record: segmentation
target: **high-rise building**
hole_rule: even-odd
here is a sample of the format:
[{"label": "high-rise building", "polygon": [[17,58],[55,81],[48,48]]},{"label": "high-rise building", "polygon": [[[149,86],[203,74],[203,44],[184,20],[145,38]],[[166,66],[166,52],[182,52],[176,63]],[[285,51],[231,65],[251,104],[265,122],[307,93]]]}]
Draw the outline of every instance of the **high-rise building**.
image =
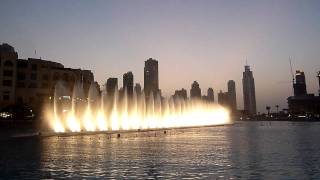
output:
[{"label": "high-rise building", "polygon": [[229,97],[228,92],[222,92],[222,90],[220,90],[220,92],[218,94],[218,104],[220,104],[222,106],[230,108],[229,107]]},{"label": "high-rise building", "polygon": [[[305,77],[304,72],[298,70],[297,69],[295,78],[296,80],[293,84],[294,92],[294,96],[291,96],[287,98],[288,102],[288,106],[289,112],[292,116],[293,117],[296,115],[300,115],[311,114],[316,116],[320,114],[320,96],[316,96],[313,94],[308,94],[306,90],[306,88]],[[319,79],[319,87],[320,85],[320,74],[319,71],[317,75]]]},{"label": "high-rise building", "polygon": [[303,71],[297,70],[295,76],[295,83],[293,84],[294,90],[294,96],[303,96],[307,95],[306,86],[305,75]]},{"label": "high-rise building", "polygon": [[136,91],[137,96],[140,96],[142,92],[142,89],[140,84],[138,83],[137,82],[134,88],[135,93]]},{"label": "high-rise building", "polygon": [[154,59],[150,58],[149,59],[145,61],[144,72],[144,90],[145,94],[147,97],[149,96],[152,91],[153,93],[154,94],[159,93],[159,80],[158,65],[158,61]]},{"label": "high-rise building", "polygon": [[183,88],[180,90],[176,90],[173,96],[174,98],[187,99],[187,91]]},{"label": "high-rise building", "polygon": [[116,91],[118,91],[118,79],[116,78],[108,78],[107,80],[106,87],[107,95],[109,96],[113,96]]},{"label": "high-rise building", "polygon": [[213,88],[208,88],[207,93],[207,100],[210,102],[214,102],[214,93]]},{"label": "high-rise building", "polygon": [[196,98],[201,99],[201,90],[197,81],[194,81],[191,87],[190,94],[190,98]]},{"label": "high-rise building", "polygon": [[228,83],[228,91],[229,101],[230,107],[232,112],[235,112],[237,109],[236,96],[236,92],[235,81],[231,80],[229,80]]},{"label": "high-rise building", "polygon": [[245,71],[243,73],[243,77],[242,81],[243,87],[244,108],[245,111],[251,115],[255,115],[256,113],[256,102],[255,89],[255,85],[252,71],[250,70],[250,66],[246,65],[245,67]]},{"label": "high-rise building", "polygon": [[130,98],[133,94],[133,83],[134,79],[133,74],[131,71],[126,73],[123,76],[123,86],[124,92],[125,90]]}]

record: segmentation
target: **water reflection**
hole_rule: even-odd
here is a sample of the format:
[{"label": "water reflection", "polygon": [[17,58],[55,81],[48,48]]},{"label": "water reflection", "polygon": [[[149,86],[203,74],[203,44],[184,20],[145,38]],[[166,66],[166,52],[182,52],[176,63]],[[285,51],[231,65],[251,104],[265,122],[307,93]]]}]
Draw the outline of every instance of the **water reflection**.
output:
[{"label": "water reflection", "polygon": [[87,178],[94,177],[98,178],[131,179],[156,179],[160,178],[169,179],[195,178],[206,179],[213,179],[217,178],[226,179],[232,178],[255,179],[293,179],[298,177],[302,179],[320,179],[319,161],[320,157],[320,144],[318,140],[320,129],[320,123],[302,123],[294,124],[286,122],[278,123],[262,123],[243,123],[232,126],[227,126],[186,130],[175,135],[167,135],[146,137],[116,138],[110,139],[105,135],[93,135],[70,137],[53,137],[41,139],[9,140],[1,143],[7,145],[0,148],[0,177],[7,179],[38,178]]}]

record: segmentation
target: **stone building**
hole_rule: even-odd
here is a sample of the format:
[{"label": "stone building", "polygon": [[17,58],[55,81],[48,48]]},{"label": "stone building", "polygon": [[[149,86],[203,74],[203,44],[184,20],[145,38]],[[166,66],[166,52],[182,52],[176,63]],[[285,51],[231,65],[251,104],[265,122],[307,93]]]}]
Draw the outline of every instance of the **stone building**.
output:
[{"label": "stone building", "polygon": [[0,109],[12,105],[19,104],[23,104],[35,109],[39,109],[53,97],[55,86],[57,82],[62,82],[71,95],[75,82],[79,80],[82,84],[84,90],[84,94],[87,95],[91,84],[94,82],[94,78],[93,73],[89,70],[66,68],[61,64],[56,62],[40,59],[31,58],[25,59],[18,59],[18,55],[15,51],[13,47],[7,44],[2,44],[0,47],[0,59],[1,63],[0,72],[0,82],[1,80],[0,91],[1,94]]}]

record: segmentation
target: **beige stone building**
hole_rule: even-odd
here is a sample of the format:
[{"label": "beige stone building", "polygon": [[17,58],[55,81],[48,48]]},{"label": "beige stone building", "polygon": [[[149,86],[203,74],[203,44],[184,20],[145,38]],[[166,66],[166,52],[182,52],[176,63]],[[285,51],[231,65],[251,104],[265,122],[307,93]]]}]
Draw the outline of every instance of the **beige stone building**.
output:
[{"label": "beige stone building", "polygon": [[24,104],[29,106],[34,109],[42,108],[40,107],[54,96],[54,89],[57,82],[62,82],[67,90],[71,93],[76,81],[82,81],[85,95],[88,93],[90,86],[94,81],[93,73],[89,70],[66,68],[61,64],[56,62],[40,59],[29,58],[27,59],[18,59],[18,55],[14,48],[7,44],[2,44],[0,47],[0,60],[1,64],[0,71],[0,79],[1,83],[0,88],[0,108],[16,104]]}]

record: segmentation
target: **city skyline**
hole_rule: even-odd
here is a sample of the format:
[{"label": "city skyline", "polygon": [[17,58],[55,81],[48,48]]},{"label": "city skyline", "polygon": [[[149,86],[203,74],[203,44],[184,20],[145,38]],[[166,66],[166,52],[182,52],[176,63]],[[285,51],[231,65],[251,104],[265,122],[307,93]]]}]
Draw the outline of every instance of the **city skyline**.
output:
[{"label": "city skyline", "polygon": [[[196,80],[199,84],[203,95],[210,86],[216,93],[220,90],[227,90],[226,82],[231,79],[235,81],[238,108],[243,110],[243,105],[241,77],[246,58],[254,73],[258,111],[265,112],[265,106],[279,104],[280,108],[287,107],[287,97],[293,94],[288,56],[293,56],[294,69],[305,71],[307,92],[317,94],[318,88],[315,72],[319,70],[319,60],[320,55],[317,49],[319,45],[319,25],[318,21],[320,14],[316,11],[319,6],[319,2],[309,2],[302,4],[297,1],[289,1],[269,3],[256,3],[248,1],[242,4],[238,2],[217,4],[216,2],[202,1],[196,4],[192,2],[184,3],[180,1],[149,2],[139,1],[134,3],[104,2],[89,3],[83,2],[76,3],[77,11],[73,7],[73,3],[64,3],[67,12],[63,11],[65,19],[59,18],[60,9],[56,2],[29,1],[29,2],[4,1],[0,12],[4,26],[0,30],[1,43],[7,43],[14,46],[20,58],[36,57],[56,61],[73,68],[91,69],[100,85],[105,83],[108,77],[117,77],[122,83],[122,74],[131,70],[135,76],[135,83],[139,82],[143,88],[143,61],[150,57],[157,59],[159,63],[159,85],[164,96],[172,95],[176,89],[184,88],[189,90],[192,82]],[[128,23],[128,20],[134,20],[136,24]],[[166,11],[166,15],[161,14],[161,10]],[[145,8],[144,14],[138,12]],[[106,11],[112,7],[114,11]],[[43,9],[49,10],[42,14]],[[224,28],[231,31],[224,32]],[[203,10],[200,14],[198,8]],[[77,13],[81,10],[84,14]],[[239,18],[234,17],[239,13]],[[24,11],[25,7],[29,12]]]}]

